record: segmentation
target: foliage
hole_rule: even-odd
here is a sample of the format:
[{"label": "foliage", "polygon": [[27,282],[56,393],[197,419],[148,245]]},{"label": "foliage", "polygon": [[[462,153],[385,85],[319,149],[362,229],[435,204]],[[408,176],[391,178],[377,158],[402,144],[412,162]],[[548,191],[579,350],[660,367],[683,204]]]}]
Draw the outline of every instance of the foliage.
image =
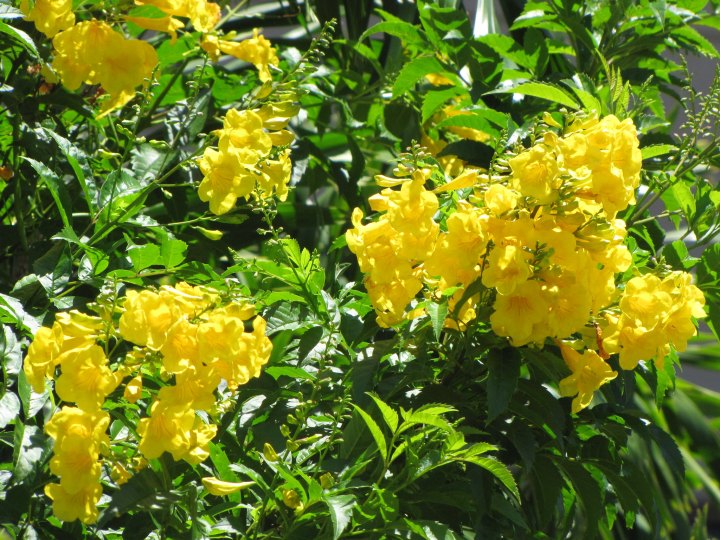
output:
[{"label": "foliage", "polygon": [[[675,377],[681,363],[716,369],[720,334],[718,144],[720,74],[705,93],[696,91],[680,54],[720,55],[701,29],[717,33],[720,4],[701,0],[557,0],[501,2],[509,31],[498,30],[492,2],[481,1],[473,22],[457,0],[320,2],[296,0],[255,5],[201,2],[0,1],[0,226],[5,239],[0,255],[1,387],[0,392],[0,531],[12,538],[466,538],[603,538],[708,537],[706,520],[720,505],[717,423],[720,395]],[[491,176],[525,196],[522,206],[537,215],[544,203],[514,183],[521,155],[548,138],[571,136],[573,121],[606,122],[613,117],[636,127],[643,170],[628,174],[631,198],[593,218],[600,234],[624,220],[627,235],[611,234],[630,258],[610,272],[610,283],[621,295],[633,278],[652,283],[689,271],[705,299],[706,322],[684,352],[684,339],[657,355],[642,353],[636,369],[601,347],[610,334],[600,318],[520,343],[511,321],[505,334],[489,321],[502,286],[475,276],[442,284],[423,277],[392,319],[385,319],[350,236],[370,224],[351,221],[354,207],[378,224],[388,212],[373,178],[396,195],[407,176],[440,202],[428,216],[442,235],[465,198],[478,205]],[[195,368],[213,380],[208,394],[184,399],[187,429],[168,442],[144,440],[153,411],[184,381]],[[573,375],[567,346],[593,350],[616,376],[596,385],[574,406],[563,382]],[[49,485],[75,490],[64,470],[101,486],[103,496],[75,516],[63,512]],[[98,434],[79,437],[59,424],[72,402],[97,417]],[[82,375],[89,340],[103,352],[94,376]],[[91,48],[82,38],[59,38],[76,23],[101,35]],[[190,352],[211,323],[217,326],[190,370]],[[238,347],[252,336],[268,345],[258,358]],[[539,244],[533,248],[533,269],[556,255]],[[166,342],[170,327],[182,340],[174,365]],[[422,236],[413,228],[394,255]],[[603,306],[622,311],[615,293]],[[250,365],[252,371],[234,378],[229,372]],[[462,305],[472,306],[473,316],[462,318]],[[79,49],[85,62],[68,63]],[[683,332],[695,333],[689,314]],[[84,440],[85,454],[70,451]]]}]

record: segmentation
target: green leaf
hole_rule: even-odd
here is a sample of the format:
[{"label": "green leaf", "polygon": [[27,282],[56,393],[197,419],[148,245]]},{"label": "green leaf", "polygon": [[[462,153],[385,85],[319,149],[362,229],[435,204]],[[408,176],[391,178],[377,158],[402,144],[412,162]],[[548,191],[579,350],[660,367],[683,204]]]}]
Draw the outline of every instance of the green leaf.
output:
[{"label": "green leaf", "polygon": [[16,8],[10,5],[8,5],[4,4],[0,4],[0,19],[6,19],[4,20],[10,19],[23,18],[24,16],[23,12]]},{"label": "green leaf", "polygon": [[399,417],[396,411],[395,411],[376,394],[368,392],[367,394],[375,403],[383,416],[383,418],[393,434],[397,430],[399,422]]},{"label": "green leaf", "polygon": [[671,243],[664,246],[662,253],[666,260],[673,268],[686,270],[689,269],[701,260],[690,255],[687,246],[683,240],[676,240]]},{"label": "green leaf", "polygon": [[685,475],[685,466],[683,458],[679,448],[677,444],[669,434],[659,427],[650,423],[647,427],[647,432],[660,450],[666,463],[671,473],[678,479],[683,479]]},{"label": "green leaf", "polygon": [[57,144],[74,173],[82,189],[88,207],[91,212],[96,209],[97,189],[94,182],[88,182],[86,178],[86,172],[91,172],[86,155],[69,141],[54,131],[46,128],[39,128],[45,135],[51,137]]},{"label": "green leaf", "polygon": [[433,73],[439,73],[452,79],[457,78],[455,74],[447,72],[444,67],[435,56],[423,56],[414,59],[403,66],[398,75],[393,86],[392,94],[393,98],[397,98],[412,89],[415,84],[426,75]]},{"label": "green leaf", "polygon": [[377,446],[384,461],[387,461],[388,453],[387,442],[378,424],[373,420],[371,416],[356,405],[354,405],[355,410],[360,414],[371,434]]},{"label": "green leaf", "polygon": [[121,486],[119,490],[114,492],[107,507],[100,515],[97,526],[102,527],[110,520],[119,516],[126,515],[133,510],[144,510],[150,512],[162,512],[182,499],[182,494],[177,491],[165,489],[154,471],[150,468],[146,468],[136,474],[126,483]]},{"label": "green leaf", "polygon": [[18,418],[21,408],[21,402],[17,395],[8,390],[0,399],[0,429],[5,428],[9,423]]},{"label": "green leaf", "polygon": [[119,224],[128,220],[140,210],[147,194],[145,185],[138,180],[130,171],[124,169],[112,171],[100,188],[98,206],[101,210],[96,225],[94,240],[98,240],[107,235],[112,229],[111,224]]},{"label": "green leaf", "polygon": [[675,145],[667,144],[654,144],[641,148],[642,158],[643,160],[650,159],[656,157],[673,153],[679,149]]},{"label": "green leaf", "polygon": [[487,385],[488,413],[487,422],[490,422],[506,411],[516,387],[520,374],[520,356],[515,348],[500,349],[491,350],[487,360],[488,373]]},{"label": "green leaf", "polygon": [[60,180],[57,174],[44,164],[26,156],[22,156],[22,159],[28,162],[37,173],[48,188],[52,197],[54,200],[64,226],[71,229],[71,223],[72,209],[70,197],[65,186]]},{"label": "green leaf", "polygon": [[405,44],[418,44],[424,41],[422,33],[417,27],[401,20],[397,19],[390,21],[383,21],[374,25],[366,30],[357,41],[361,42],[371,35],[382,32],[399,38]]},{"label": "green leaf", "polygon": [[29,425],[25,425],[18,423],[15,427],[15,451],[13,473],[13,477],[15,482],[19,483],[32,475],[45,459],[49,456],[52,447],[52,443],[51,439],[43,434],[39,427]]},{"label": "green leaf", "polygon": [[39,59],[40,55],[33,40],[28,34],[1,21],[0,22],[0,32],[9,36],[21,45],[35,58]]},{"label": "green leaf", "polygon": [[22,368],[23,355],[21,347],[11,328],[7,325],[2,325],[2,332],[0,332],[0,364],[7,375],[17,376]]},{"label": "green leaf", "polygon": [[465,92],[464,88],[457,86],[441,90],[432,90],[427,92],[423,98],[422,111],[422,124],[426,123],[437,110],[448,101]]},{"label": "green leaf", "polygon": [[487,471],[502,483],[518,502],[520,499],[520,494],[515,480],[508,468],[503,464],[494,458],[477,456],[469,456],[469,457],[458,458],[462,461],[474,464]]},{"label": "green leaf", "polygon": [[436,340],[439,341],[444,326],[445,318],[447,317],[448,309],[448,303],[446,301],[440,303],[436,302],[430,302],[426,305],[426,309],[430,317],[434,335]]},{"label": "green leaf", "polygon": [[487,93],[490,94],[517,94],[526,95],[554,102],[572,109],[579,109],[580,107],[577,101],[566,92],[559,87],[549,83],[537,82],[526,82],[513,87],[498,89]]},{"label": "green leaf", "polygon": [[684,25],[672,31],[671,37],[674,38],[682,44],[694,51],[706,56],[713,58],[720,58],[720,53],[713,44],[695,29],[688,25]]},{"label": "green leaf", "polygon": [[289,366],[271,366],[263,370],[277,381],[281,377],[288,377],[292,379],[309,380],[316,380],[316,376],[299,367]]},{"label": "green leaf", "polygon": [[335,495],[331,496],[325,496],[323,499],[327,504],[333,527],[333,540],[338,540],[351,521],[353,509],[355,502],[354,496],[350,495]]},{"label": "green leaf", "polygon": [[135,271],[139,272],[151,266],[158,264],[160,253],[160,247],[155,244],[147,244],[143,245],[132,245],[127,248],[127,254],[132,264]]},{"label": "green leaf", "polygon": [[168,269],[176,267],[184,261],[187,250],[187,243],[181,240],[174,238],[169,235],[163,235],[161,239],[159,257],[159,261],[161,265]]},{"label": "green leaf", "polygon": [[591,474],[581,463],[564,459],[556,458],[556,462],[565,475],[572,484],[573,488],[573,492],[579,500],[584,512],[585,518],[583,522],[585,526],[584,531],[584,538],[593,538],[597,530],[600,521],[602,517],[603,505],[603,497],[602,488]]}]

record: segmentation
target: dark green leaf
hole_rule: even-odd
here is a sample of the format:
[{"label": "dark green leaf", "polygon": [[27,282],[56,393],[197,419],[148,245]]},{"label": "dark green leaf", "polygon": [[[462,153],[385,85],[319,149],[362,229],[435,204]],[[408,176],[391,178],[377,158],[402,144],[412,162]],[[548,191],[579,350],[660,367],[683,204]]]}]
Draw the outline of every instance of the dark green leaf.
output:
[{"label": "dark green leaf", "polygon": [[506,410],[515,391],[520,373],[520,355],[514,347],[500,350],[496,349],[491,350],[487,360],[488,374],[487,384],[488,402],[488,413],[487,422],[489,423]]}]

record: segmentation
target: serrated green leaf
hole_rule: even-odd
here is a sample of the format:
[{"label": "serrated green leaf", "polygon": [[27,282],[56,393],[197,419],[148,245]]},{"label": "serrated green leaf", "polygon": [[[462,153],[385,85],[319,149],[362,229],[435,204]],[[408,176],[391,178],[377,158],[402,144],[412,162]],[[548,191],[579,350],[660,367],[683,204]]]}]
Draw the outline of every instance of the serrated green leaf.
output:
[{"label": "serrated green leaf", "polygon": [[354,408],[361,416],[369,430],[384,461],[387,461],[388,453],[387,442],[378,424],[373,420],[371,416],[355,404]]},{"label": "serrated green leaf", "polygon": [[559,87],[549,83],[537,82],[525,82],[510,88],[501,88],[487,93],[490,94],[520,94],[547,100],[574,109],[580,108],[578,102],[566,92]]},{"label": "serrated green leaf", "polygon": [[415,26],[404,21],[397,19],[395,20],[383,21],[374,25],[366,30],[357,41],[362,42],[368,37],[374,34],[382,32],[399,38],[405,45],[422,43],[424,40],[421,30]]},{"label": "serrated green leaf", "polygon": [[427,122],[434,113],[448,101],[467,91],[463,88],[458,86],[453,87],[441,90],[433,90],[429,91],[424,95],[421,113],[422,121],[423,124]]},{"label": "serrated green leaf", "polygon": [[448,309],[448,304],[446,301],[441,303],[435,302],[431,302],[427,304],[426,309],[430,317],[434,335],[436,340],[439,341],[444,326],[445,318],[447,317]]},{"label": "serrated green leaf", "polygon": [[263,370],[277,381],[281,377],[289,377],[294,379],[307,380],[316,380],[316,376],[299,367],[289,366],[271,366]]},{"label": "serrated green leaf", "polygon": [[383,418],[393,434],[397,430],[399,422],[399,417],[396,411],[395,411],[377,395],[372,393],[366,393],[375,403],[383,416]]},{"label": "serrated green leaf", "polygon": [[491,422],[506,410],[515,391],[520,374],[520,355],[514,347],[500,350],[496,349],[491,350],[487,360],[488,373],[487,386],[488,412],[487,423]]},{"label": "serrated green leaf", "polygon": [[602,516],[603,504],[603,491],[601,487],[595,479],[590,473],[581,463],[557,458],[556,462],[574,488],[573,491],[582,506],[585,515],[583,537],[588,538],[594,538]]},{"label": "serrated green leaf", "polygon": [[342,534],[350,523],[352,518],[353,507],[355,506],[355,497],[351,495],[334,495],[330,496],[326,496],[322,499],[326,502],[333,527],[333,540],[340,538]]},{"label": "serrated green leaf", "polygon": [[667,144],[654,144],[656,145],[651,145],[641,148],[642,158],[644,160],[668,154],[677,151],[677,147],[675,145]]},{"label": "serrated green leaf", "polygon": [[426,75],[434,73],[439,73],[452,79],[456,77],[455,74],[447,72],[441,63],[433,56],[423,56],[414,59],[403,66],[398,75],[393,86],[392,94],[393,98],[397,98],[413,88],[416,83]]},{"label": "serrated green leaf", "polygon": [[459,458],[460,460],[477,465],[487,471],[500,481],[518,502],[520,499],[520,494],[515,480],[508,468],[498,460],[490,457],[472,456],[465,458]]}]

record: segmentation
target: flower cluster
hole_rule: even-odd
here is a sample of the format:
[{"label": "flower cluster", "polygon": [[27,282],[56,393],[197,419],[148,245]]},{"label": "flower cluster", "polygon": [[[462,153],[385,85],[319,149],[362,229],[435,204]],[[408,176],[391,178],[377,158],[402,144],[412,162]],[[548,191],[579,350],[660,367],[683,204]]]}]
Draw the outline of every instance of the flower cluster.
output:
[{"label": "flower cluster", "polygon": [[632,278],[626,284],[616,310],[606,313],[607,325],[603,342],[606,353],[618,353],[620,365],[623,369],[634,369],[640,360],[653,358],[662,367],[663,358],[670,352],[670,344],[678,351],[684,351],[688,340],[697,333],[691,317],[700,318],[706,316],[703,309],[704,297],[701,291],[691,283],[691,276],[684,272],[675,271],[662,278],[651,274]]},{"label": "flower cluster", "polygon": [[[632,369],[640,359],[662,358],[669,350],[669,343],[681,351],[695,330],[692,318],[704,316],[702,293],[690,283],[690,275],[676,272],[664,278],[652,275],[630,279],[622,295],[616,284],[616,275],[629,269],[633,260],[625,244],[625,223],[615,216],[634,201],[634,192],[639,183],[641,155],[633,121],[611,117],[576,119],[565,131],[548,129],[532,147],[523,149],[507,159],[505,173],[489,175],[468,169],[447,184],[437,167],[418,162],[396,168],[396,180],[379,175],[378,182],[387,188],[369,200],[372,210],[383,213],[377,221],[363,225],[361,210],[353,211],[353,228],[346,233],[348,246],[357,256],[380,326],[390,326],[423,313],[412,303],[422,289],[429,300],[449,299],[446,326],[463,329],[477,316],[477,305],[491,305],[490,327],[514,346],[539,345],[579,336],[596,323],[605,328],[607,353],[619,353],[622,368]],[[593,391],[615,376],[603,351],[586,350],[582,355],[562,344],[563,356],[573,375],[561,383],[561,392],[578,395],[573,405],[574,411],[588,405]],[[432,191],[425,186],[432,179],[439,185]]]},{"label": "flower cluster", "polygon": [[151,45],[141,40],[126,38],[103,21],[89,21],[79,23],[58,34],[53,38],[54,54],[53,69],[57,72],[66,88],[74,91],[82,84],[99,84],[111,97],[103,106],[104,112],[121,107],[135,96],[135,88],[143,84],[146,79],[150,78],[158,62],[157,53]]},{"label": "flower cluster", "polygon": [[[208,445],[218,428],[206,420],[216,415],[221,408],[217,397],[226,389],[233,391],[257,375],[268,360],[273,346],[265,334],[265,320],[255,314],[254,306],[236,301],[224,302],[217,291],[180,283],[173,287],[165,286],[157,290],[128,291],[118,323],[111,313],[103,318],[72,311],[59,313],[52,327],[38,330],[25,358],[24,371],[35,392],[44,392],[47,379],[55,379],[55,389],[61,400],[75,406],[63,406],[46,425],[46,431],[55,441],[50,469],[61,481],[47,486],[46,493],[52,500],[55,515],[65,521],[80,520],[86,523],[96,522],[98,515],[97,504],[102,492],[100,482],[104,462],[112,468],[111,475],[119,484],[128,480],[133,461],[156,458],[168,451],[174,459],[196,464],[209,457]],[[128,403],[145,406],[148,414],[137,422],[138,454],[129,457],[124,450],[116,451],[106,433],[111,419],[103,409],[108,398],[124,382],[124,402],[114,400],[112,408]],[[127,351],[110,363],[108,351]],[[149,390],[142,386],[145,379],[154,381]]]},{"label": "flower cluster", "polygon": [[299,109],[298,105],[290,101],[270,103],[257,109],[240,111],[235,109],[229,110],[223,120],[223,128],[214,132],[218,137],[218,148],[207,148],[198,162],[203,178],[199,186],[200,200],[208,201],[212,212],[218,215],[226,213],[234,207],[238,198],[266,198],[274,194],[281,200],[286,200],[292,168],[288,146],[295,140],[293,134],[284,129]]}]

